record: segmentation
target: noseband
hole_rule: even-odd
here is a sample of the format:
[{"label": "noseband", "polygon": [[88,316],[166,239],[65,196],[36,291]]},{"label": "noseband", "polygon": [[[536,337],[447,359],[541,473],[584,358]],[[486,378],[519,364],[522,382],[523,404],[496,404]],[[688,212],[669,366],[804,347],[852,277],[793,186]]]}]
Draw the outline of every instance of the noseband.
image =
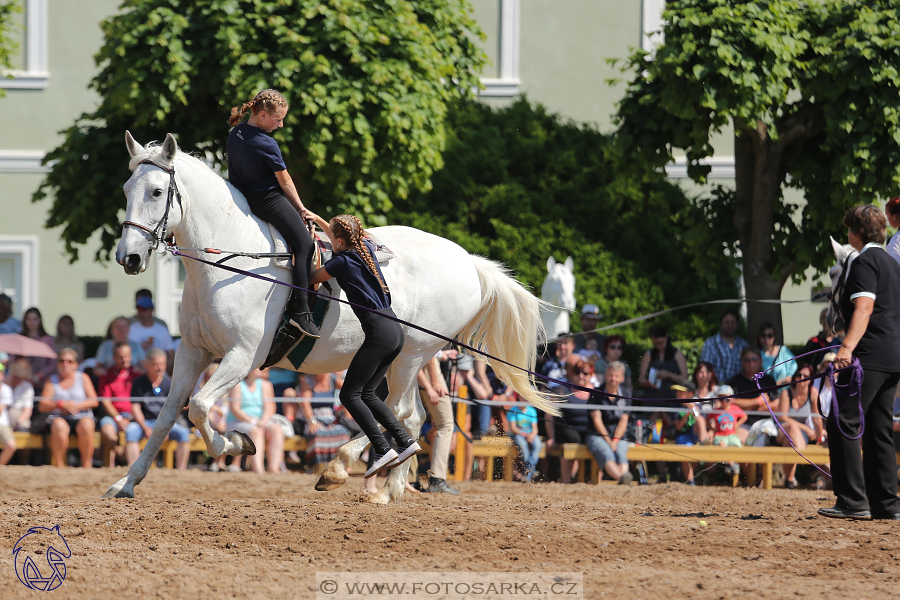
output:
[{"label": "noseband", "polygon": [[152,235],[153,243],[150,249],[155,251],[162,242],[165,253],[166,231],[168,216],[173,203],[173,199],[177,196],[180,205],[181,203],[181,197],[175,182],[175,171],[174,167],[170,169],[157,164],[148,159],[137,164],[145,164],[154,166],[161,169],[169,174],[170,178],[165,209],[162,219],[158,222],[155,229],[151,229],[147,226],[131,221],[122,221],[123,229],[130,226],[141,230]]}]

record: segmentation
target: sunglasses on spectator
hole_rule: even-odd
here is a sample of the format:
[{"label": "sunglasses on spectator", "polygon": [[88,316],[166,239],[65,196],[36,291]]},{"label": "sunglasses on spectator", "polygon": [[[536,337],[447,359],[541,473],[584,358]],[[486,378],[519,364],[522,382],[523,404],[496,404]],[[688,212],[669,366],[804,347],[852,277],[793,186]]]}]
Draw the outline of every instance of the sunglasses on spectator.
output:
[{"label": "sunglasses on spectator", "polygon": [[611,350],[621,350],[623,346],[619,345],[610,345],[609,348]]},{"label": "sunglasses on spectator", "polygon": [[57,363],[63,364],[61,363],[70,364],[74,364],[78,361],[76,361],[72,359],[57,359]]},{"label": "sunglasses on spectator", "polygon": [[589,376],[591,375],[591,373],[590,371],[582,370],[583,371],[578,371],[577,374]]}]

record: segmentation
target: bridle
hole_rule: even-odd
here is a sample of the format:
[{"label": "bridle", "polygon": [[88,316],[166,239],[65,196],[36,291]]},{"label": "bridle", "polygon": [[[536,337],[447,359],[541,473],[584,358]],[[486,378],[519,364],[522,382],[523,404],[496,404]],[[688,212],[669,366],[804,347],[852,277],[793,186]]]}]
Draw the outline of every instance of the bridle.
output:
[{"label": "bridle", "polygon": [[[141,230],[151,235],[153,240],[150,250],[156,250],[163,255],[166,251],[166,230],[169,213],[173,203],[173,199],[177,196],[180,205],[181,203],[181,196],[177,188],[175,180],[175,172],[174,165],[171,169],[162,166],[148,159],[144,159],[137,164],[145,164],[157,167],[168,173],[170,177],[165,210],[161,220],[157,224],[155,230],[149,227],[133,221],[122,221],[123,228],[130,226]],[[158,249],[161,243],[163,248],[161,252]]]}]

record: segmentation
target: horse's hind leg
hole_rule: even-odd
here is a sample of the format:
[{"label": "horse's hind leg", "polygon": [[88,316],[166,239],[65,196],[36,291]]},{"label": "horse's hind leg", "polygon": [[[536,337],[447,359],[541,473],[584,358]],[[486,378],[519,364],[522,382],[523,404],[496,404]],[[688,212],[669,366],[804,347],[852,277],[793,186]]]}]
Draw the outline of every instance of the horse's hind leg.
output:
[{"label": "horse's hind leg", "polygon": [[[401,422],[414,440],[418,440],[424,418],[424,410],[418,400],[418,390],[416,386],[412,386],[403,396],[397,408],[394,409],[399,419],[408,414]],[[386,504],[399,499],[405,490],[411,461],[407,460],[401,465],[391,470],[383,487],[379,491],[368,498],[371,503]]]},{"label": "horse's hind leg", "polygon": [[360,434],[349,442],[345,444],[340,448],[336,457],[330,461],[318,480],[315,486],[316,491],[330,491],[339,488],[346,482],[349,477],[347,468],[357,460],[365,449],[369,444],[368,438],[364,434]]},{"label": "horse's hind leg", "polygon": [[162,410],[154,425],[152,434],[136,462],[130,467],[127,475],[111,486],[101,498],[123,497],[134,498],[134,487],[142,481],[156,457],[162,443],[167,437],[178,416],[186,404],[198,378],[210,360],[209,355],[188,349],[182,344],[176,357],[171,388]]},{"label": "horse's hind leg", "polygon": [[213,404],[242,380],[250,370],[250,355],[232,350],[223,358],[218,368],[210,379],[190,402],[189,418],[197,428],[204,440],[208,453],[212,456],[217,457],[226,454],[230,455],[255,454],[256,450],[255,446],[248,436],[235,431],[229,431],[223,437],[210,426],[208,415]]}]

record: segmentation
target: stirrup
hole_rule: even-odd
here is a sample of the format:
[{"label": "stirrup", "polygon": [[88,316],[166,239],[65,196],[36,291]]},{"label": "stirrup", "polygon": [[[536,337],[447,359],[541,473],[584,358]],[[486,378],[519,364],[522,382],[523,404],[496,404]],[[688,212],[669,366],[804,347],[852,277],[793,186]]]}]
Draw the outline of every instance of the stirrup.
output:
[{"label": "stirrup", "polygon": [[282,322],[276,334],[266,359],[260,369],[265,369],[279,362],[300,338],[302,334],[295,327],[283,321]]}]

